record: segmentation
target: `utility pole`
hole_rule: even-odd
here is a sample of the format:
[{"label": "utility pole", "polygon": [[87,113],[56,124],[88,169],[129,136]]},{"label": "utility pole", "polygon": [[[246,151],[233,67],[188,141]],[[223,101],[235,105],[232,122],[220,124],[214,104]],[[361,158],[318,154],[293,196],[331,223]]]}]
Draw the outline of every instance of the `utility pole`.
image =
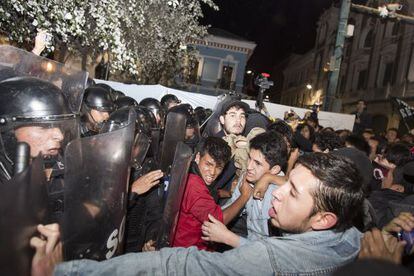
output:
[{"label": "utility pole", "polygon": [[331,111],[336,94],[338,83],[340,71],[341,64],[343,56],[343,50],[344,46],[348,20],[350,12],[351,4],[351,0],[342,0],[337,34],[336,37],[334,52],[334,56],[331,60],[334,64],[330,67],[334,69],[330,73],[327,91],[324,100],[323,106],[323,110],[327,111]]}]

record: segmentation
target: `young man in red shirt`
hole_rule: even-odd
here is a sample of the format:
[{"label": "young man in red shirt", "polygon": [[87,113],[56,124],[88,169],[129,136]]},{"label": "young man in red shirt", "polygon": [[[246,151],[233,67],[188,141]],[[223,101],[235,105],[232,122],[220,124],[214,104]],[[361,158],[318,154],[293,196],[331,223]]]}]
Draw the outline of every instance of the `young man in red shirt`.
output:
[{"label": "young man in red shirt", "polygon": [[208,215],[210,214],[222,222],[225,221],[221,207],[217,205],[211,194],[213,188],[212,184],[222,171],[224,167],[231,157],[231,149],[223,139],[215,137],[207,137],[201,147],[200,151],[196,155],[195,159],[191,166],[186,188],[181,207],[175,235],[172,245],[174,247],[184,247],[197,246],[197,249],[213,251],[214,249],[209,243],[201,239],[202,234],[201,229],[202,223],[208,219]]}]

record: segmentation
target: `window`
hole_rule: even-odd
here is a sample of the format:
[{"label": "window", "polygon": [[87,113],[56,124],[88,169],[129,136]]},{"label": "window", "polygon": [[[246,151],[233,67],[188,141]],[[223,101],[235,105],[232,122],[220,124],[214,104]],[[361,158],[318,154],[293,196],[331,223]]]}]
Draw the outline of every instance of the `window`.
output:
[{"label": "window", "polygon": [[400,26],[400,22],[394,22],[393,25],[392,32],[392,36],[394,36],[398,35],[399,28]]},{"label": "window", "polygon": [[357,90],[361,90],[366,89],[367,77],[367,69],[360,71],[359,74],[358,79]]},{"label": "window", "polygon": [[386,64],[385,67],[383,78],[382,86],[384,87],[385,86],[392,82],[393,68],[394,65],[393,62],[390,62]]},{"label": "window", "polygon": [[371,48],[373,44],[373,39],[374,39],[373,35],[373,31],[371,29],[367,34],[365,38],[364,44],[364,48]]},{"label": "window", "polygon": [[222,69],[222,73],[220,81],[220,88],[223,89],[230,89],[231,85],[231,84],[233,69],[231,66],[223,66]]},{"label": "window", "polygon": [[194,62],[189,75],[189,82],[193,84],[196,84],[198,79],[198,72],[199,66],[199,62],[198,60]]}]

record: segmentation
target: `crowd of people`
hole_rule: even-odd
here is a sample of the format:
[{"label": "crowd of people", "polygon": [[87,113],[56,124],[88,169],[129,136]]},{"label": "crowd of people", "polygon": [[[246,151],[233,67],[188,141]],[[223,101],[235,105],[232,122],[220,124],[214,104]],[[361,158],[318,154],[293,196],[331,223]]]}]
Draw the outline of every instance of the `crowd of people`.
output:
[{"label": "crowd of people", "polygon": [[[414,136],[410,133],[400,136],[397,129],[388,129],[386,133],[374,133],[364,100],[358,102],[354,130],[326,128],[319,124],[317,108],[300,118],[294,112],[286,112],[284,118],[268,118],[259,111],[252,109],[236,95],[227,95],[213,111],[183,103],[176,96],[169,94],[158,100],[150,97],[138,102],[105,84],[97,84],[90,80],[83,94],[79,115],[70,107],[64,88],[35,77],[25,76],[8,68],[0,70],[0,127],[1,133],[0,182],[5,187],[37,159],[42,159],[47,183],[47,206],[45,223],[37,226],[37,233],[30,238],[30,245],[35,251],[31,264],[31,275],[249,275],[300,274],[342,275],[348,271],[364,273],[394,269],[410,275],[413,270],[412,260],[414,232]],[[167,182],[174,179],[173,159],[166,158],[172,147],[176,155],[178,146],[169,141],[178,141],[193,152],[188,167],[177,168],[185,178],[180,196],[174,195]],[[109,247],[115,236],[106,237],[104,246],[97,242],[107,226],[109,216],[126,199],[123,227],[115,228],[120,246]],[[175,222],[168,232],[168,247],[161,246],[159,237],[166,214],[165,199],[172,196],[179,198]],[[78,191],[77,198],[68,196],[73,177],[67,173],[78,174],[76,170],[68,170],[70,159],[85,165],[85,190]],[[86,225],[75,226],[88,234],[64,233],[71,238],[62,241],[62,228],[74,223],[68,214],[73,208],[79,211]],[[90,161],[86,155],[92,149],[101,152],[104,160]],[[28,146],[27,161],[22,163],[20,152],[22,144]],[[168,162],[168,169],[161,170],[163,162]],[[117,198],[117,187],[125,187]],[[85,201],[92,193],[94,200]],[[101,183],[93,183],[94,179],[100,179]],[[94,178],[95,173],[103,177]]]}]

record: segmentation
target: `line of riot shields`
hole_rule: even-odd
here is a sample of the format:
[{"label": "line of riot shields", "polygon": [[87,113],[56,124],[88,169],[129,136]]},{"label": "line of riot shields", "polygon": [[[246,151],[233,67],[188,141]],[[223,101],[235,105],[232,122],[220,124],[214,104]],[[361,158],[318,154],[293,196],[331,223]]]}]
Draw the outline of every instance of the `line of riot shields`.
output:
[{"label": "line of riot shields", "polygon": [[[124,253],[125,229],[128,203],[130,199],[131,171],[145,172],[146,160],[149,155],[153,157],[152,167],[163,170],[164,178],[156,189],[161,205],[162,217],[156,239],[158,248],[169,246],[173,238],[190,165],[193,158],[193,146],[186,142],[200,140],[200,129],[193,124],[192,133],[188,134],[189,115],[192,112],[187,105],[171,109],[164,118],[164,130],[153,126],[148,132],[143,129],[140,113],[136,106],[124,107],[123,115],[111,121],[115,124],[95,136],[80,137],[79,124],[82,101],[87,82],[88,74],[65,66],[59,63],[10,46],[0,46],[0,97],[6,98],[10,96],[10,108],[0,108],[1,151],[0,168],[4,176],[0,184],[0,245],[0,275],[29,275],[31,260],[34,253],[29,244],[30,238],[36,234],[36,225],[57,222],[60,226],[64,260],[82,259],[105,260]],[[20,132],[28,127],[34,127],[38,130],[47,131],[59,129],[61,148],[52,147],[47,157],[42,150],[33,158],[33,145],[25,163],[18,161],[15,144]],[[28,109],[48,103],[48,99],[39,98],[40,92],[27,91],[29,86],[23,93],[19,85],[25,81],[36,84],[48,93],[62,93],[69,106],[68,114],[26,114]],[[22,112],[26,112],[24,116],[12,110],[22,108],[22,104],[14,106],[12,102],[22,100],[23,95],[32,95],[30,99],[24,99],[27,103]],[[62,118],[70,118],[71,126],[70,131],[61,126]],[[17,171],[6,169],[23,163]],[[59,215],[55,216],[57,208]]]}]

